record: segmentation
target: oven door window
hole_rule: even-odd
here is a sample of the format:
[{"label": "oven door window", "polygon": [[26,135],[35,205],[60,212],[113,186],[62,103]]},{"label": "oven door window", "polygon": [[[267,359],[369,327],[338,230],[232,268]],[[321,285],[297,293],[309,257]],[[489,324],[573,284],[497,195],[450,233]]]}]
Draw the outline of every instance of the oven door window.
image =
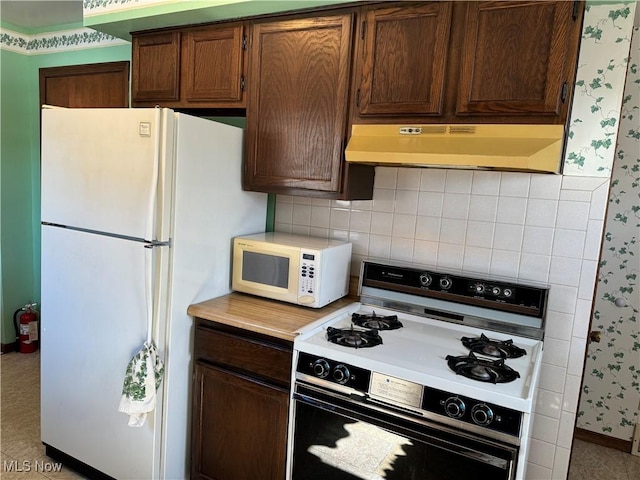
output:
[{"label": "oven door window", "polygon": [[377,411],[370,411],[360,405],[331,405],[297,396],[295,403],[295,419],[292,470],[292,480],[344,480],[348,479],[389,480],[457,480],[465,478],[485,478],[495,480],[514,478],[517,447],[505,446],[417,424]]}]

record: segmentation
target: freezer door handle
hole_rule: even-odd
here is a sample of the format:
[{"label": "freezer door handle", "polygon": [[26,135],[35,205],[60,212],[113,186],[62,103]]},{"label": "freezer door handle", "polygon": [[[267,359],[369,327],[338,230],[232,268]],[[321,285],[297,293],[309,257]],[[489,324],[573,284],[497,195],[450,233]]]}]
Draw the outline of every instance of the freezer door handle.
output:
[{"label": "freezer door handle", "polygon": [[148,241],[144,244],[144,248],[148,248],[149,249],[157,247],[171,246],[171,240],[170,240],[162,242],[160,241]]}]

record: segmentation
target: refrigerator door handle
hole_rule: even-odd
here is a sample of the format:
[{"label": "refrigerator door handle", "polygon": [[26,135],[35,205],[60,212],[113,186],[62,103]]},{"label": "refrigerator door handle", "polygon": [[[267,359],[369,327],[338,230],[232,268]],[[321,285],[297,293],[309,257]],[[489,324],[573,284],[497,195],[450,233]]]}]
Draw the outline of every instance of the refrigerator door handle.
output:
[{"label": "refrigerator door handle", "polygon": [[171,246],[171,240],[170,240],[162,242],[163,241],[147,241],[144,246],[144,248],[151,249],[157,247]]}]

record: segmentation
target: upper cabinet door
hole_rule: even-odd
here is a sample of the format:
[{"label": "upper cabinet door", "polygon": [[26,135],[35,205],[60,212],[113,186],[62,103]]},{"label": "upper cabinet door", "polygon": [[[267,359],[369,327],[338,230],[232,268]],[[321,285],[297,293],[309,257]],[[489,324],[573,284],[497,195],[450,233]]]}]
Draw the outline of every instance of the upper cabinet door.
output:
[{"label": "upper cabinet door", "polygon": [[183,32],[182,41],[182,57],[183,97],[186,102],[228,102],[237,107],[244,107],[243,46],[245,42],[243,25],[237,25],[225,28],[205,28],[190,30]]},{"label": "upper cabinet door", "polygon": [[360,92],[355,96],[359,115],[438,115],[442,113],[443,95],[451,26],[452,6],[450,2],[433,2],[417,6],[395,7],[371,10],[365,13],[361,34],[364,40],[360,58],[362,62]]},{"label": "upper cabinet door", "polygon": [[565,123],[569,95],[576,63],[579,22],[579,4],[574,2],[537,0],[533,1],[501,1],[467,2],[466,25],[463,35],[461,69],[456,110],[456,115],[545,115],[558,117],[557,123]]},{"label": "upper cabinet door", "polygon": [[179,97],[180,32],[162,32],[161,33],[134,35],[132,41],[132,101],[176,101]]},{"label": "upper cabinet door", "polygon": [[277,193],[292,193],[292,189],[337,192],[341,190],[344,142],[347,128],[347,109],[350,73],[353,18],[351,14],[335,16],[295,19],[253,24],[249,71],[250,87],[247,104],[247,120],[246,155],[244,185],[246,189]]}]

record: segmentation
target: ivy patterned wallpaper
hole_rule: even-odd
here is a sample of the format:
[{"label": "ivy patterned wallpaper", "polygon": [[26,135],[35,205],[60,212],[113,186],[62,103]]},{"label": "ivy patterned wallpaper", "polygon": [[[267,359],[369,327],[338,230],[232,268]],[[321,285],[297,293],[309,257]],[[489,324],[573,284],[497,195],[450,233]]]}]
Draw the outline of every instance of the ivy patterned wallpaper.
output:
[{"label": "ivy patterned wallpaper", "polygon": [[[587,2],[574,96],[567,145],[564,169],[563,174],[606,177],[610,177],[618,127],[617,119],[619,114],[620,97],[614,93],[614,86],[623,84],[625,78],[628,57],[626,48],[620,48],[620,44],[627,45],[631,42],[630,36],[634,6],[633,2],[606,3],[598,2]],[[594,136],[594,130],[583,126],[585,124],[600,124],[600,130]],[[593,52],[598,52],[603,61],[595,62]],[[602,57],[602,52],[613,52],[607,57]]]},{"label": "ivy patterned wallpaper", "polygon": [[151,6],[154,6],[159,4],[175,2],[177,0],[83,0],[83,12],[84,16],[96,15],[97,14],[111,13],[118,10]]},{"label": "ivy patterned wallpaper", "polygon": [[[638,279],[640,272],[640,251],[638,241],[640,226],[640,76],[639,70],[640,60],[640,9],[636,10],[634,32],[623,100],[607,215],[593,317],[592,330],[602,330],[602,341],[589,345],[582,393],[578,414],[577,427],[626,440],[632,439],[634,425],[640,421],[638,407],[640,400],[640,326],[639,322],[640,298]],[[616,306],[616,298],[618,303],[626,306]]]},{"label": "ivy patterned wallpaper", "polygon": [[16,52],[24,55],[43,54],[103,46],[107,46],[120,45],[130,43],[112,36],[89,28],[85,28],[34,35],[27,35],[0,28],[0,48]]}]

